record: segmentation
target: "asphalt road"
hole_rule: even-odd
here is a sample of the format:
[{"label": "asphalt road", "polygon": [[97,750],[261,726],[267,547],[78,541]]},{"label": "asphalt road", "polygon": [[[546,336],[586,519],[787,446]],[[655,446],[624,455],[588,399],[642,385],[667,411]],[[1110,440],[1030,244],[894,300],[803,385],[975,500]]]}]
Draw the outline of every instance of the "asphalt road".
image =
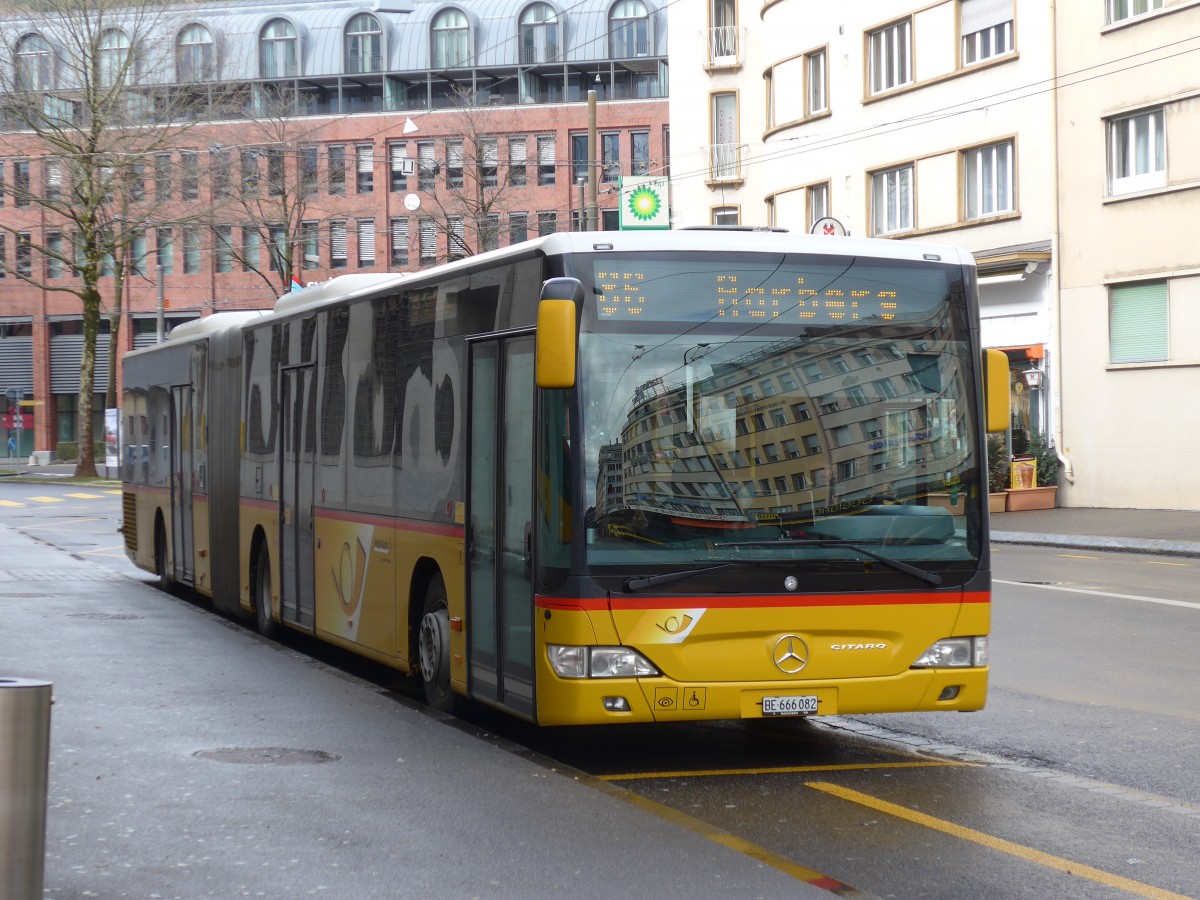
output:
[{"label": "asphalt road", "polygon": [[[794,896],[817,885],[845,896],[916,897],[1200,897],[1200,776],[1195,765],[1200,734],[1194,687],[1200,679],[1200,604],[1193,600],[1198,561],[1006,545],[995,554],[992,681],[988,708],[980,713],[721,723],[696,726],[538,730],[479,708],[437,725],[447,745],[474,755],[473,746],[529,762],[545,777],[591,788],[574,798],[576,816],[606,815],[614,797],[655,821],[696,835],[716,853],[732,852],[783,878],[748,884],[741,869],[729,868],[726,885],[699,891],[704,896]],[[148,583],[152,579],[126,563],[115,528],[120,492],[0,482],[0,522],[105,570]],[[416,706],[408,693],[392,689],[390,676],[302,639],[288,637],[283,647],[319,661],[321,679],[339,679],[338,691],[389,698],[399,722]],[[673,844],[654,829],[640,850],[659,862],[658,896],[695,896],[699,859],[692,843]],[[207,630],[205,640],[214,659],[237,653],[262,653],[270,644],[229,625]],[[52,843],[47,896],[83,896],[61,843]],[[610,884],[596,879],[594,867],[568,890],[575,896],[604,896],[621,887],[622,860],[617,858]],[[448,896],[513,896],[512,890],[458,878]],[[313,850],[289,803],[279,829],[291,836],[297,856]],[[266,872],[243,880],[247,895],[285,896]],[[149,599],[219,622],[203,605],[151,593]],[[296,684],[271,685],[283,707],[296,707]],[[153,894],[159,870],[143,859],[145,896]],[[512,847],[484,840],[470,853],[513,853]],[[60,811],[51,815],[52,837],[69,840]],[[535,827],[518,819],[502,826],[515,838]],[[196,698],[197,713],[216,715],[211,698]],[[426,815],[456,817],[450,802]],[[537,865],[540,853],[528,847],[525,865]],[[566,890],[566,884],[546,882],[547,894]],[[368,703],[360,714],[377,718],[381,711]],[[170,841],[160,835],[151,845],[159,853]],[[92,799],[100,815],[108,814],[99,795]],[[507,874],[514,860],[493,860]],[[394,896],[435,896],[430,893],[397,891]],[[182,696],[178,713],[187,716],[189,701]],[[238,696],[224,699],[237,716]],[[260,802],[253,814],[270,815]]]}]

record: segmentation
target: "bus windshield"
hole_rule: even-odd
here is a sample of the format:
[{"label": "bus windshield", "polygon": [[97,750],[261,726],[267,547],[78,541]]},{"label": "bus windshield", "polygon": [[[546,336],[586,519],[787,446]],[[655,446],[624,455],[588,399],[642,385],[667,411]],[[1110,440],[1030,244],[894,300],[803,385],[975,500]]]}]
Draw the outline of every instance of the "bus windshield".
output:
[{"label": "bus windshield", "polygon": [[925,567],[970,568],[979,558],[984,469],[976,441],[977,417],[963,270],[957,266],[892,260],[742,254],[714,257],[594,258],[593,307],[585,314],[580,349],[587,560],[593,572],[726,561],[780,561],[821,564],[872,555]]}]

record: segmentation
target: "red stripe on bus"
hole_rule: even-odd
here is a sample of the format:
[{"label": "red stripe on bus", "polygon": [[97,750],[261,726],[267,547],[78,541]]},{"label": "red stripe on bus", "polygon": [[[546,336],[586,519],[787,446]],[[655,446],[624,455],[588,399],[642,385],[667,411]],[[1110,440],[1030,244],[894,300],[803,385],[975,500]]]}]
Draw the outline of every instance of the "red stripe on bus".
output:
[{"label": "red stripe on bus", "polygon": [[840,606],[925,605],[971,603],[990,603],[990,594],[986,592],[964,593],[849,594],[776,596],[772,595],[650,597],[638,599],[622,597],[604,598],[553,598],[536,595],[535,604],[538,609],[586,611],[676,609],[693,607],[711,609],[767,608],[786,608]]},{"label": "red stripe on bus", "polygon": [[262,509],[277,510],[279,505],[278,501],[261,500],[250,498],[240,498],[239,502],[241,506],[252,508]]},{"label": "red stripe on bus", "polygon": [[465,532],[465,526],[444,525],[416,520],[400,519],[383,516],[360,514],[348,511],[319,509],[314,511],[315,516],[322,519],[368,525],[405,531],[448,537],[462,537]]}]

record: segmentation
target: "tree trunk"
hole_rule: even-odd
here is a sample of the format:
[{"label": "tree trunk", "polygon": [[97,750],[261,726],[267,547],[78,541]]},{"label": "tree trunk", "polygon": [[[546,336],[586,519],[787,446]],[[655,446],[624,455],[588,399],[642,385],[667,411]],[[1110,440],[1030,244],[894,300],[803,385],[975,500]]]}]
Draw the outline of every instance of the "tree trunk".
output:
[{"label": "tree trunk", "polygon": [[101,297],[95,285],[86,285],[83,291],[83,310],[84,340],[81,358],[81,366],[78,411],[79,423],[78,448],[78,459],[75,475],[79,477],[96,477],[93,435],[93,414],[96,340],[99,330]]}]

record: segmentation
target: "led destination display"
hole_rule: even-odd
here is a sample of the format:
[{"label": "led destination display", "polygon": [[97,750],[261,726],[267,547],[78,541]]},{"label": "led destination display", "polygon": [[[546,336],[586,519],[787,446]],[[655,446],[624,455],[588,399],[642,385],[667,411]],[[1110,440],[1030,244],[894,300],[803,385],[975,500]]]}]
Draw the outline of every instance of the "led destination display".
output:
[{"label": "led destination display", "polygon": [[719,264],[687,259],[672,260],[641,258],[595,260],[598,319],[602,321],[686,322],[697,323],[709,321],[770,322],[812,325],[844,324],[864,319],[887,322],[904,315],[924,313],[947,299],[947,277],[956,270],[905,265],[903,261],[860,263],[851,258],[836,260],[786,257],[776,266],[749,265],[744,268],[731,268],[727,260]]}]

